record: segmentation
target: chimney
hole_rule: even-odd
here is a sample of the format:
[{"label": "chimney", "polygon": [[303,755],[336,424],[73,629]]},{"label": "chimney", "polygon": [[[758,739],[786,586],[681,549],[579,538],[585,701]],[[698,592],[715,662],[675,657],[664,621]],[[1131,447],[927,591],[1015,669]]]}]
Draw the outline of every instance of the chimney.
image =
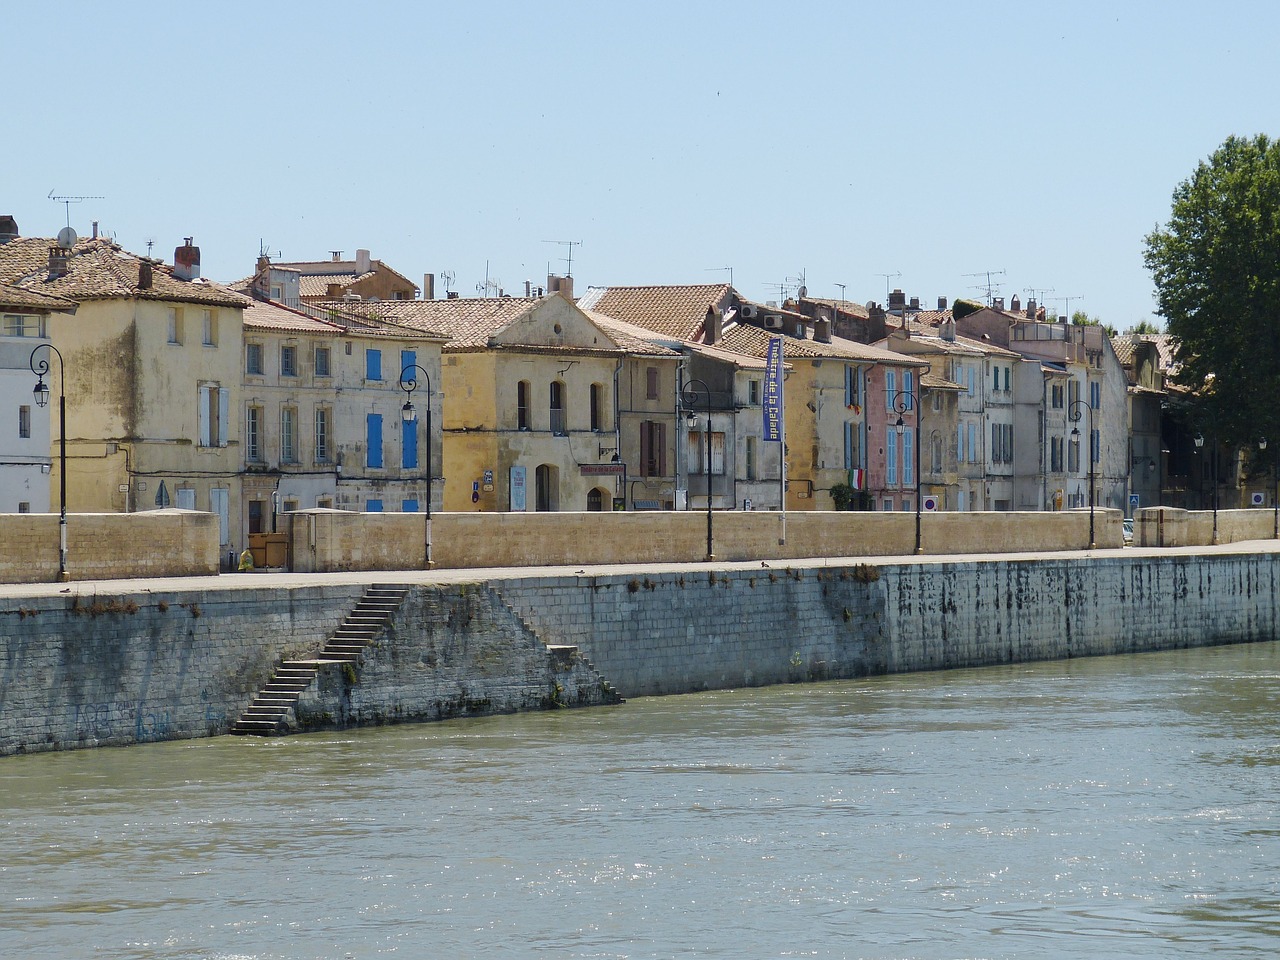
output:
[{"label": "chimney", "polygon": [[524,297],[527,299],[532,296],[532,283],[530,279],[526,279],[524,283]]},{"label": "chimney", "polygon": [[943,311],[947,309],[948,305],[948,299],[945,297],[939,297],[937,300],[937,308],[939,311]]},{"label": "chimney", "polygon": [[901,289],[896,289],[889,295],[888,302],[888,313],[901,316],[905,313],[906,299],[905,295]]},{"label": "chimney", "polygon": [[1010,310],[1016,313],[1021,311],[1021,304],[1019,296],[1015,294],[1012,297],[1010,301]]},{"label": "chimney", "polygon": [[370,251],[366,249],[359,249],[356,251],[355,270],[356,275],[362,275],[369,272],[371,268],[371,264]]},{"label": "chimney", "polygon": [[[548,277],[548,291],[558,293],[568,301],[573,302],[573,279],[571,276],[559,277]],[[551,285],[553,279],[556,283],[553,289]]]},{"label": "chimney", "polygon": [[1066,325],[1068,321],[1068,317],[1065,315],[1059,315],[1057,319],[1059,324]]},{"label": "chimney", "polygon": [[920,312],[920,301],[918,297],[913,297],[910,299],[910,303],[909,307],[912,312]]},{"label": "chimney", "polygon": [[704,344],[715,344],[721,339],[722,329],[722,319],[720,313],[714,306],[708,306],[704,319]]},{"label": "chimney", "polygon": [[50,279],[57,279],[65,276],[69,272],[68,259],[68,251],[56,245],[49,248],[48,270]]},{"label": "chimney", "polygon": [[331,258],[333,262],[340,262],[342,258],[342,251],[338,250],[331,250]]},{"label": "chimney", "polygon": [[99,222],[95,220],[92,223],[92,234],[91,238],[94,240],[97,240],[99,236]]},{"label": "chimney", "polygon": [[423,300],[435,300],[435,275],[431,273],[425,273],[422,291]]},{"label": "chimney", "polygon": [[1037,309],[1037,304],[1036,299],[1032,298],[1028,300],[1026,311],[1026,315],[1029,319],[1033,319],[1036,317]]},{"label": "chimney", "polygon": [[956,323],[953,317],[949,317],[940,324],[939,333],[942,340],[949,342],[954,342],[956,337]]},{"label": "chimney", "polygon": [[16,221],[11,215],[0,216],[0,244],[15,240],[20,235]]},{"label": "chimney", "polygon": [[326,299],[343,299],[344,292],[342,284],[330,282],[326,284]]},{"label": "chimney", "polygon": [[184,245],[175,249],[173,275],[179,279],[189,281],[197,279],[200,275],[200,249],[193,245],[193,238],[184,238]]},{"label": "chimney", "polygon": [[139,290],[150,290],[153,285],[153,265],[148,261],[144,260],[139,262],[139,273],[137,286]]},{"label": "chimney", "polygon": [[995,297],[993,299],[992,308],[996,310],[1003,311],[1005,308],[1005,301],[1003,297]]},{"label": "chimney", "polygon": [[447,299],[451,300],[460,298],[460,293],[457,291],[447,291]]},{"label": "chimney", "polygon": [[814,328],[814,341],[821,343],[831,343],[831,319],[825,314],[820,314],[815,321]]}]

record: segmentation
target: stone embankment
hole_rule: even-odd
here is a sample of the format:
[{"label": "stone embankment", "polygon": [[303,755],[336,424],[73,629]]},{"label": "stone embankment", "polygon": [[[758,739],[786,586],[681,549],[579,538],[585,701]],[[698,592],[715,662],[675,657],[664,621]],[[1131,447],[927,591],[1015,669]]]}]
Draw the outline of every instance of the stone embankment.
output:
[{"label": "stone embankment", "polygon": [[1261,544],[1194,552],[1185,549],[880,561],[588,568],[575,572],[493,571],[471,580],[466,573],[378,575],[410,587],[387,624],[357,657],[325,661],[323,647],[374,580],[364,575],[318,580],[222,577],[185,590],[156,581],[152,589],[116,592],[125,584],[71,585],[68,594],[7,592],[0,605],[0,754],[226,734],[284,660],[314,661],[318,667],[284,720],[286,729],[316,729],[606,703],[625,697],[1273,639],[1277,638],[1277,553]]}]

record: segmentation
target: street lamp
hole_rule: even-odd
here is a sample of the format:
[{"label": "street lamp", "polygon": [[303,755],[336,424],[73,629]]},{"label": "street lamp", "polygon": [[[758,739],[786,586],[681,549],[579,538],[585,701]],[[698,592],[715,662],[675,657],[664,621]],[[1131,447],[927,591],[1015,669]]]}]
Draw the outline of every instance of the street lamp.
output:
[{"label": "street lamp", "polygon": [[[1212,500],[1213,529],[1212,536],[1212,544],[1219,544],[1218,511],[1218,480],[1217,457],[1217,439],[1215,434],[1214,441],[1211,447],[1211,454],[1212,460],[1211,475],[1213,487]],[[1194,439],[1194,444],[1198,451],[1205,446],[1205,437],[1198,432]]]},{"label": "street lamp", "polygon": [[[1095,522],[1095,470],[1093,408],[1082,398],[1070,402],[1068,415],[1071,422],[1078,424],[1083,415],[1080,410],[1086,410],[1088,414],[1089,442],[1089,515],[1090,521],[1088,549],[1096,549]],[[1072,427],[1071,441],[1078,454],[1080,443],[1080,432],[1077,425]]]},{"label": "street lamp", "polygon": [[[1273,532],[1273,539],[1280,539],[1280,496],[1277,496],[1277,458],[1273,455],[1272,472],[1272,486],[1274,519]],[[1259,439],[1258,444],[1259,451],[1265,451],[1267,447],[1267,441],[1265,437]]]},{"label": "street lamp", "polygon": [[[913,445],[915,482],[915,554],[922,554],[921,517],[920,435],[921,409],[918,396],[913,390],[895,391],[892,402],[893,410],[899,414],[895,427],[899,438],[899,448],[903,449],[903,441],[906,429],[904,416],[907,411],[912,410],[916,413],[916,424],[915,441]],[[906,462],[904,455],[904,474]]]},{"label": "street lamp", "polygon": [[697,419],[695,409],[701,391],[706,411],[706,417],[704,437],[705,459],[707,509],[706,540],[706,558],[708,562],[714,561],[713,538],[712,485],[711,424],[711,390],[702,379],[691,379],[686,381],[682,393],[682,401],[688,412],[688,425],[691,430],[696,429]]},{"label": "street lamp", "polygon": [[70,579],[67,568],[66,473],[67,475],[65,404],[65,366],[61,353],[51,343],[37,345],[32,351],[29,361],[30,370],[37,375],[37,382],[33,390],[36,405],[41,408],[48,405],[51,391],[43,379],[50,371],[49,359],[43,358],[37,362],[36,355],[41,349],[47,349],[58,357],[60,381],[59,402],[60,499],[59,542],[59,582],[65,582]]},{"label": "street lamp", "polygon": [[429,373],[420,365],[413,363],[403,367],[399,379],[399,385],[406,395],[406,400],[401,410],[402,420],[405,424],[414,424],[417,420],[417,415],[412,399],[412,394],[417,388],[418,384],[414,371],[420,372],[426,385],[426,405],[425,416],[427,493],[425,515],[426,532],[425,553],[425,567],[429,569],[433,568],[431,525],[432,493],[433,482],[432,473],[431,387]]}]

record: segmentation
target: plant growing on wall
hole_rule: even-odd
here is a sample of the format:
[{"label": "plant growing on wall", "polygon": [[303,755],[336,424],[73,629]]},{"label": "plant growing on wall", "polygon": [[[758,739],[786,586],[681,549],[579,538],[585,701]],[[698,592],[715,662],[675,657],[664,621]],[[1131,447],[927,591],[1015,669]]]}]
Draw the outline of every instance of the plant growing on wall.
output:
[{"label": "plant growing on wall", "polygon": [[841,482],[833,485],[829,490],[837,511],[850,511],[857,492],[850,484]]}]

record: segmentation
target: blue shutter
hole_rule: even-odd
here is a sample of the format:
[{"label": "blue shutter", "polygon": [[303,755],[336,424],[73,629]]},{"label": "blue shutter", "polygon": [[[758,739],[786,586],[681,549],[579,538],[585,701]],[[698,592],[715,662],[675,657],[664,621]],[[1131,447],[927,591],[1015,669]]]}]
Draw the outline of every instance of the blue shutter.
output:
[{"label": "blue shutter", "polygon": [[382,435],[382,416],[378,414],[367,414],[367,421],[366,444],[367,450],[367,466],[371,468],[381,468],[383,464]]},{"label": "blue shutter", "polygon": [[366,504],[366,512],[383,512],[383,501],[380,499],[369,499]]},{"label": "blue shutter", "polygon": [[366,349],[366,380],[379,381],[382,379],[381,361],[381,351],[377,349]]},{"label": "blue shutter", "polygon": [[886,409],[893,410],[896,391],[896,375],[894,371],[890,370],[886,370],[885,374],[886,396]]},{"label": "blue shutter", "polygon": [[904,486],[914,486],[914,431],[909,428],[904,429],[902,453]]},{"label": "blue shutter", "polygon": [[850,407],[856,403],[856,399],[853,373],[855,368],[846,364],[845,371],[845,401],[846,407]]},{"label": "blue shutter", "polygon": [[[410,350],[402,350],[400,354],[400,379],[418,379],[418,371],[410,369],[416,364],[416,351]],[[425,384],[418,385],[425,387]]]},{"label": "blue shutter", "polygon": [[402,512],[407,513],[417,513],[419,508],[418,500],[416,499],[406,499],[402,501]]},{"label": "blue shutter", "polygon": [[904,403],[907,410],[914,409],[913,373],[910,371],[903,371],[903,390],[905,394]]},{"label": "blue shutter", "polygon": [[892,486],[897,484],[897,436],[895,428],[891,426],[887,430],[886,455],[886,483]]},{"label": "blue shutter", "polygon": [[844,427],[844,466],[846,470],[854,468],[853,457],[853,436],[854,424],[851,422],[845,422]]},{"label": "blue shutter", "polygon": [[418,438],[417,434],[418,420],[410,422],[401,421],[402,427],[402,469],[413,469],[418,467]]}]

